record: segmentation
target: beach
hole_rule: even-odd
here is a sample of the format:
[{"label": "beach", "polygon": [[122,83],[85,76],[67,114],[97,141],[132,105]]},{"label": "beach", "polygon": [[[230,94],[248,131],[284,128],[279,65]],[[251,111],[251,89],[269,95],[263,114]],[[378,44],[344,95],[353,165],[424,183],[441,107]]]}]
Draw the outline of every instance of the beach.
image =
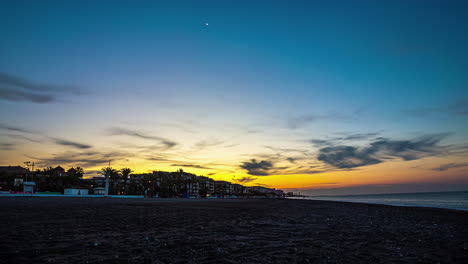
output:
[{"label": "beach", "polygon": [[467,263],[468,259],[468,212],[442,209],[306,200],[274,199],[128,199],[110,198],[0,197],[1,218],[0,223],[0,262],[5,263]]}]

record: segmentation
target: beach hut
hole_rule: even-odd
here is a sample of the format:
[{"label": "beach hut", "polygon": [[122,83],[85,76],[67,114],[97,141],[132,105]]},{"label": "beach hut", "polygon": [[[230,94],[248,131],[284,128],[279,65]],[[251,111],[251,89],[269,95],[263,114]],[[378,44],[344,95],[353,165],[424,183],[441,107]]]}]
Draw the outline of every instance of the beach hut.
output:
[{"label": "beach hut", "polygon": [[30,194],[34,193],[34,191],[36,184],[35,182],[23,182],[23,192],[26,193],[32,193]]},{"label": "beach hut", "polygon": [[88,195],[88,190],[87,188],[79,187],[73,187],[69,188],[65,188],[64,191],[64,195]]}]

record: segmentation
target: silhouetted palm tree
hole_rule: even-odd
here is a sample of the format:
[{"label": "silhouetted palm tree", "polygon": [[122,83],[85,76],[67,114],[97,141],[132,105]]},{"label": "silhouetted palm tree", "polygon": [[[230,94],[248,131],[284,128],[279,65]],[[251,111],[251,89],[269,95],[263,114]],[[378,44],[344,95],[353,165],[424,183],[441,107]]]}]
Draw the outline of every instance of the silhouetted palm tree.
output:
[{"label": "silhouetted palm tree", "polygon": [[129,168],[122,168],[120,171],[120,172],[122,176],[122,178],[124,182],[124,187],[126,193],[127,191],[127,181],[129,177],[129,176],[133,171]]},{"label": "silhouetted palm tree", "polygon": [[104,176],[109,177],[110,180],[112,180],[113,184],[112,188],[112,192],[113,194],[115,190],[115,186],[120,176],[118,171],[117,170],[112,168],[113,167],[104,167],[106,168],[102,168],[101,171]]}]

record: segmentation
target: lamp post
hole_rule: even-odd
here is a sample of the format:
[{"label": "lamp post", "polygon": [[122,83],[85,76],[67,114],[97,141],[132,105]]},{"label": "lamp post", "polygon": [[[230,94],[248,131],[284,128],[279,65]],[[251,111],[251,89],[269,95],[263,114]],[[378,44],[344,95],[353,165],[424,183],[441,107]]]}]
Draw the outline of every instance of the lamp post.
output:
[{"label": "lamp post", "polygon": [[[31,166],[31,161],[25,161],[24,163],[27,170],[30,171],[29,168],[30,164]],[[26,181],[27,179],[27,175],[29,174],[26,174]]]},{"label": "lamp post", "polygon": [[109,165],[106,171],[106,176],[105,174],[106,179],[105,184],[105,189],[104,196],[107,197],[108,197],[109,191],[109,186],[110,170],[110,162],[109,160]]}]

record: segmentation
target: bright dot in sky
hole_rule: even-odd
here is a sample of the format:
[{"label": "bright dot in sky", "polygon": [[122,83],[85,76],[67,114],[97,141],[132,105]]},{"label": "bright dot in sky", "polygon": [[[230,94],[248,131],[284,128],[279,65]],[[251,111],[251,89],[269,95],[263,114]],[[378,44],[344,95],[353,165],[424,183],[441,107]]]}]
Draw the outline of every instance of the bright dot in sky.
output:
[{"label": "bright dot in sky", "polygon": [[205,26],[209,26],[209,23],[205,22],[207,23],[204,23]]}]

